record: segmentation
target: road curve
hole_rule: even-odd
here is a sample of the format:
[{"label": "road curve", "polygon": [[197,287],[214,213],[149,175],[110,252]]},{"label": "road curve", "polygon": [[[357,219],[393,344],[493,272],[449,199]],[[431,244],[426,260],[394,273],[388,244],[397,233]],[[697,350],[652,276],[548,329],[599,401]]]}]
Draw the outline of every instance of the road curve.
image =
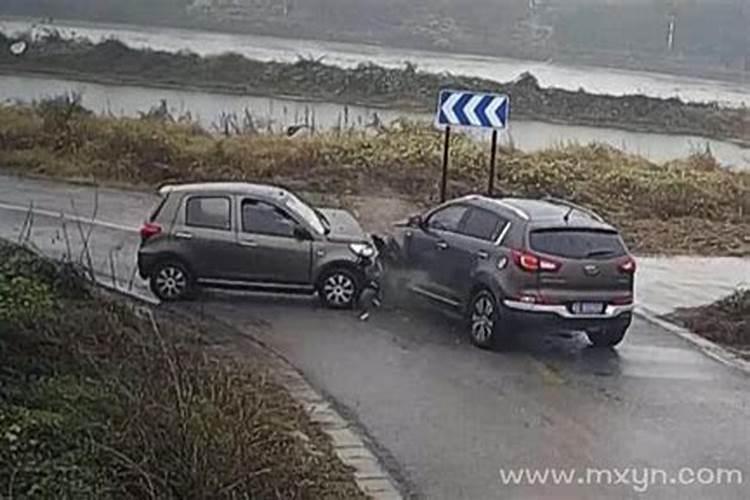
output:
[{"label": "road curve", "polygon": [[[470,346],[454,322],[426,307],[378,310],[364,323],[351,313],[323,310],[310,299],[207,293],[194,308],[253,334],[301,369],[310,382],[332,398],[374,442],[383,460],[403,481],[405,487],[414,497],[444,499],[513,499],[688,498],[747,499],[747,486],[722,484],[673,484],[682,468],[704,469],[702,480],[718,468],[740,470],[744,481],[750,481],[750,402],[747,377],[707,358],[681,339],[653,325],[636,320],[624,344],[618,350],[591,350],[582,336],[527,336],[517,350],[505,353],[484,352]],[[49,254],[79,253],[81,244],[61,238],[59,211],[71,214],[73,198],[79,216],[91,215],[94,206],[91,188],[0,176],[0,237],[16,239],[26,225],[27,239]],[[96,266],[105,277],[108,272],[121,284],[129,282],[138,235],[112,227],[96,227],[92,234],[91,253]],[[142,193],[99,189],[97,219],[132,228],[142,220],[153,198]],[[542,471],[546,468],[577,469],[572,485],[505,485],[499,471],[526,467]],[[645,484],[623,471],[665,471],[652,474],[658,484]],[[23,210],[10,208],[30,205],[49,211],[35,216],[32,225]],[[587,481],[585,468],[610,469],[610,476]],[[69,223],[67,239],[76,239],[80,224]]]}]

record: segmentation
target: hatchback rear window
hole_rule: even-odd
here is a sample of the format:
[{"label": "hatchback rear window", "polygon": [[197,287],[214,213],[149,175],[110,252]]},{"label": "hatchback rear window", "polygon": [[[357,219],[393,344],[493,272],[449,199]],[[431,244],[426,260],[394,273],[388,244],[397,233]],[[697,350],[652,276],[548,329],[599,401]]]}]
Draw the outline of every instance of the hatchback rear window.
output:
[{"label": "hatchback rear window", "polygon": [[552,229],[535,230],[530,233],[530,246],[532,250],[551,255],[573,259],[606,259],[625,255],[626,251],[618,234],[613,231],[581,229],[556,228]]}]

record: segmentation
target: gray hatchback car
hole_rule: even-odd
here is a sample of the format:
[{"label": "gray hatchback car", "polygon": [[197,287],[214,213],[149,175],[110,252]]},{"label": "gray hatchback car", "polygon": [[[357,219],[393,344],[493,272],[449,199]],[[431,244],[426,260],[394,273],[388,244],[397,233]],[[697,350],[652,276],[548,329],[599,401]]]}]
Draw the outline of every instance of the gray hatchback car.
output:
[{"label": "gray hatchback car", "polygon": [[162,187],[160,191],[161,199],[148,220],[141,229],[141,244],[138,254],[138,273],[149,282],[153,293],[162,300],[176,300],[187,296],[199,285],[215,287],[310,293],[317,292],[325,305],[334,308],[348,308],[355,305],[363,289],[376,283],[381,272],[375,247],[353,216],[344,210],[313,208],[285,189],[273,186],[244,183],[202,183]]},{"label": "gray hatchback car", "polygon": [[399,288],[407,287],[418,294],[463,314],[466,319],[471,340],[480,347],[498,346],[510,339],[515,332],[526,327],[541,329],[584,330],[594,346],[614,346],[622,340],[630,324],[633,305],[635,262],[616,229],[591,210],[559,199],[491,198],[473,195],[447,202],[425,213],[396,224],[387,245],[389,257],[401,268]]}]

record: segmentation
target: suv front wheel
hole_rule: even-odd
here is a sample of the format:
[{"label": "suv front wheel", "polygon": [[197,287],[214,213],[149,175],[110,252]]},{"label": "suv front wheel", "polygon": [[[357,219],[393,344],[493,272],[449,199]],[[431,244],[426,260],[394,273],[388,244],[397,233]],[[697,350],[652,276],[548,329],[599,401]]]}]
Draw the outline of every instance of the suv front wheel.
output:
[{"label": "suv front wheel", "polygon": [[477,292],[472,299],[467,313],[468,327],[471,341],[477,346],[484,349],[499,348],[507,347],[511,338],[511,333],[508,329],[508,324],[504,320],[499,302],[489,290],[485,289]]}]

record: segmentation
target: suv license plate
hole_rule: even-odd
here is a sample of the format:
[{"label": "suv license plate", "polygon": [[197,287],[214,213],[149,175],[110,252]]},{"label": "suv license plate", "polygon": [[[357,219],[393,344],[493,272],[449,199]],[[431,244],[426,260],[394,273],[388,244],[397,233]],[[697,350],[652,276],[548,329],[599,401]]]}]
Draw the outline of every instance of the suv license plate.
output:
[{"label": "suv license plate", "polygon": [[575,314],[587,315],[594,314],[601,314],[604,312],[605,304],[602,302],[576,302],[571,305],[571,311]]}]

